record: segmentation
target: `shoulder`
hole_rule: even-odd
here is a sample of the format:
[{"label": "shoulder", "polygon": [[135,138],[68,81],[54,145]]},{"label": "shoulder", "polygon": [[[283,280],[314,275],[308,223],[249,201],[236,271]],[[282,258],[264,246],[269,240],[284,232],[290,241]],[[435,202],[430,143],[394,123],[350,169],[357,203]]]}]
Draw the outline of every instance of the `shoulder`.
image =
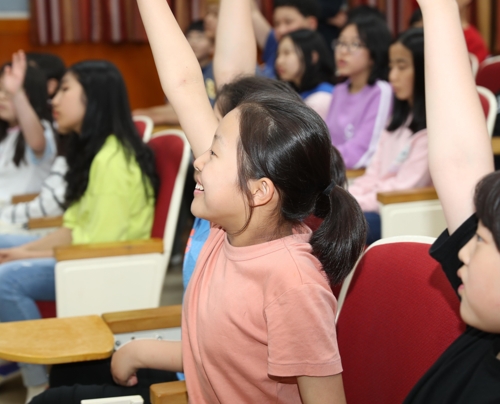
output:
[{"label": "shoulder", "polygon": [[309,288],[308,284],[313,288],[319,288],[331,293],[331,290],[326,275],[319,260],[312,253],[312,249],[309,243],[310,233],[308,234],[301,234],[294,237],[286,237],[283,241],[284,248],[275,252],[272,258],[272,269],[268,276],[268,286],[271,296],[268,295],[269,301],[293,290],[298,289]]},{"label": "shoulder", "polygon": [[126,158],[124,146],[121,143],[114,135],[109,135],[106,139],[103,145],[94,158],[91,165],[99,165],[103,163],[109,164],[110,163],[118,164],[126,161]]},{"label": "shoulder", "polygon": [[371,92],[378,97],[386,99],[388,98],[392,98],[392,89],[391,85],[387,82],[382,80],[378,80],[373,84]]}]

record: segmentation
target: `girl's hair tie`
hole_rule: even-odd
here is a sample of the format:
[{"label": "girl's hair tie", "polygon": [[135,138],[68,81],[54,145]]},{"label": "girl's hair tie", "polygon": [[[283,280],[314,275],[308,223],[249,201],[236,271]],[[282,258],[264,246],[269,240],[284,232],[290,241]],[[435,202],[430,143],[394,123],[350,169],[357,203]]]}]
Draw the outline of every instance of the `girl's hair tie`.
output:
[{"label": "girl's hair tie", "polygon": [[328,187],[322,192],[324,195],[329,196],[331,192],[336,186],[336,184],[334,180],[332,180],[332,181]]}]

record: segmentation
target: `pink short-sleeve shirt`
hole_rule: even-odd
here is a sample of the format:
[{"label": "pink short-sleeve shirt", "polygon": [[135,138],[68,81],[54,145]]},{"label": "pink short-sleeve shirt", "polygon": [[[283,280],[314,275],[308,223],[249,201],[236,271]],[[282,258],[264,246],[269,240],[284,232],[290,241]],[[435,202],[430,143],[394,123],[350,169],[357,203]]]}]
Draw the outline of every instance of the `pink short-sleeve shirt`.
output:
[{"label": "pink short-sleeve shirt", "polygon": [[185,296],[182,329],[183,362],[190,402],[197,403],[301,403],[296,376],[328,376],[341,373],[342,369],[336,338],[335,325],[336,301],[320,263],[311,253],[310,229],[302,227],[301,232],[281,239],[248,247],[232,247],[223,229],[213,228],[199,258]]}]

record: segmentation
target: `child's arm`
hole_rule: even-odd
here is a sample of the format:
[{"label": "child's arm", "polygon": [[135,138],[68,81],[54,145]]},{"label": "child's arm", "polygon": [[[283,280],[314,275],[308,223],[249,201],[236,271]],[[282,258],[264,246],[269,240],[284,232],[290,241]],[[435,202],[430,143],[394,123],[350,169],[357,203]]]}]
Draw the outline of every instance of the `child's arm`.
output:
[{"label": "child's arm", "polygon": [[207,96],[200,66],[190,46],[178,25],[166,1],[162,0],[138,0],[139,9],[143,20],[153,53],[163,90],[176,112],[180,123],[188,138],[195,157],[197,157],[209,149],[218,124]]},{"label": "child's arm", "polygon": [[298,384],[301,397],[303,404],[345,404],[346,402],[341,373],[336,375],[324,377],[309,377],[305,376],[297,377]]},{"label": "child's arm", "polygon": [[427,118],[429,142],[429,164],[432,178],[442,204],[449,231],[453,233],[474,211],[473,202],[473,192],[478,180],[493,170],[492,153],[484,116],[479,100],[471,71],[457,6],[456,0],[419,0],[423,15],[425,30],[425,61]]},{"label": "child's arm", "polygon": [[251,17],[251,0],[243,0],[239,1],[229,0],[222,0],[220,6],[217,29],[216,42],[214,60],[214,74],[216,83],[218,88],[225,84],[230,82],[236,77],[242,75],[254,75],[257,58],[256,46]]},{"label": "child's arm", "polygon": [[26,57],[23,51],[19,51],[13,54],[12,61],[12,66],[6,66],[4,71],[3,82],[5,90],[11,95],[16,115],[17,120],[27,144],[33,151],[38,158],[43,155],[46,145],[44,134],[44,129],[36,113],[30,103],[28,98],[23,89],[23,84],[25,77],[27,66]]},{"label": "child's arm", "polygon": [[72,245],[72,233],[71,229],[61,227],[55,231],[39,239],[18,247],[3,249],[0,250],[0,264],[5,262],[24,259],[54,257],[54,247]]},{"label": "child's arm", "polygon": [[271,32],[272,28],[270,24],[262,14],[258,7],[255,0],[251,0],[251,10],[252,22],[255,35],[255,38],[260,49],[264,49],[268,38]]},{"label": "child's arm", "polygon": [[177,341],[141,340],[136,340],[125,345],[120,349],[114,353],[111,363],[111,372],[116,383],[125,386],[132,386],[138,383],[136,372],[139,369],[153,369],[177,372],[183,372],[181,342]]}]

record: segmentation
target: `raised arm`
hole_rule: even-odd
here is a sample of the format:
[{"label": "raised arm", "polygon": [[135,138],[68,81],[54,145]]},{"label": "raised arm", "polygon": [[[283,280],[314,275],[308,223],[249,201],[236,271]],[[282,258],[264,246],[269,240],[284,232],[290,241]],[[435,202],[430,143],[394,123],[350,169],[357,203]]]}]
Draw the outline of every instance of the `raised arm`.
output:
[{"label": "raised arm", "polygon": [[263,50],[266,44],[267,39],[272,29],[271,25],[269,23],[261,12],[257,5],[255,0],[251,0],[251,10],[252,22],[256,40],[259,48]]},{"label": "raised arm", "polygon": [[4,71],[3,82],[5,88],[10,94],[16,113],[17,120],[27,144],[33,151],[36,156],[40,157],[45,152],[46,142],[44,134],[44,129],[23,88],[23,83],[25,78],[27,66],[26,57],[23,51],[18,51],[12,55],[12,66],[6,66]]},{"label": "raised arm", "polygon": [[204,82],[200,66],[190,46],[165,0],[138,0],[139,9],[150,43],[163,90],[175,110],[181,125],[187,136],[194,154],[196,158],[209,149],[214,134],[217,127],[217,122],[206,93]]},{"label": "raised arm", "polygon": [[220,6],[217,30],[214,60],[214,74],[216,83],[219,88],[223,85],[230,82],[236,77],[242,75],[254,75],[257,59],[256,44],[252,25],[251,12],[251,3],[254,0],[222,0]]},{"label": "raised arm", "polygon": [[432,178],[444,210],[445,216],[450,233],[454,232],[474,211],[473,202],[474,187],[481,178],[493,170],[492,152],[483,112],[479,100],[471,70],[460,20],[458,6],[455,0],[419,0],[423,15],[425,31],[425,58],[427,121],[429,141],[429,164]]}]

